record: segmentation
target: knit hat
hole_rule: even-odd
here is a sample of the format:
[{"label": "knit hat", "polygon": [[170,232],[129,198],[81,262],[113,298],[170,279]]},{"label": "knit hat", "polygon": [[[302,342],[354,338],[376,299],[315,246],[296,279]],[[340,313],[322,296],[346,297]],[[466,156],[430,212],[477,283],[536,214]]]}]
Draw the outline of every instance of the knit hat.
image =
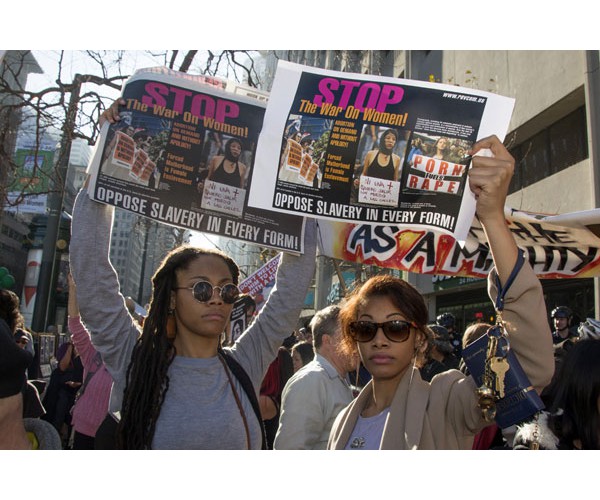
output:
[{"label": "knit hat", "polygon": [[10,397],[20,392],[26,382],[26,370],[33,358],[31,354],[17,345],[14,337],[8,325],[4,320],[0,318],[0,398]]}]

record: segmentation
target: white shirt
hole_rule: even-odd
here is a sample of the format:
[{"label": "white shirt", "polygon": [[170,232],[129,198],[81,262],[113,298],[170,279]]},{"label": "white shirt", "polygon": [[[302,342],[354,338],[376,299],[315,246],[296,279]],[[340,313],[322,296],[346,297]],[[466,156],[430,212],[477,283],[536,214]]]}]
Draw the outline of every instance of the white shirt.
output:
[{"label": "white shirt", "polygon": [[359,416],[351,435],[345,448],[347,450],[379,450],[386,420],[390,410],[387,408],[380,413],[371,417],[365,417]]}]

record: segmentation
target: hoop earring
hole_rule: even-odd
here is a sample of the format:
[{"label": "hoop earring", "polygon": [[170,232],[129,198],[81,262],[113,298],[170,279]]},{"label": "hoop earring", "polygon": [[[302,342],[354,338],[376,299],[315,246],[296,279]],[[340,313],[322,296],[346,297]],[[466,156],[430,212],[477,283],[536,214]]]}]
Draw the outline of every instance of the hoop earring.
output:
[{"label": "hoop earring", "polygon": [[168,313],[168,317],[166,323],[166,329],[167,339],[172,340],[176,337],[177,331],[176,321],[175,318],[174,309],[170,309]]}]

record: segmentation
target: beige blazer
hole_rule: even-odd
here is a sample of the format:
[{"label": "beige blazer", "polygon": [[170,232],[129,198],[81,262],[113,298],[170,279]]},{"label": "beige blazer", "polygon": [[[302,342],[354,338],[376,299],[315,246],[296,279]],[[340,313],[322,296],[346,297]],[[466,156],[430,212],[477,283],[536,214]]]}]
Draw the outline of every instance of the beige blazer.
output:
[{"label": "beige blazer", "polygon": [[[477,406],[476,385],[473,379],[457,370],[451,370],[435,376],[430,383],[422,380],[417,367],[408,368],[399,384],[384,426],[381,449],[471,449],[474,435],[489,423],[483,420],[480,410]],[[541,285],[528,263],[525,264],[506,295],[503,316],[509,335],[510,343],[533,387],[539,392],[550,382],[554,369],[553,346]],[[344,449],[360,414],[368,402],[373,382],[369,382],[354,401],[341,411],[333,425],[328,444],[328,449]],[[495,283],[495,271],[488,276],[488,293],[494,302],[497,294]]]}]

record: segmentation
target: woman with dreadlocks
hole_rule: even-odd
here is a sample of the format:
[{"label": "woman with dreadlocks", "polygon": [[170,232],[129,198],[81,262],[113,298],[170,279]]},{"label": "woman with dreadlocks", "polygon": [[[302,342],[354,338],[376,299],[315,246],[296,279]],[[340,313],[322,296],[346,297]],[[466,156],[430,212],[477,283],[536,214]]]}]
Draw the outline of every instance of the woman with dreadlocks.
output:
[{"label": "woman with dreadlocks", "polygon": [[[141,331],[127,310],[124,298],[120,293],[117,276],[108,259],[114,207],[91,201],[85,189],[78,194],[73,211],[71,246],[71,266],[76,285],[81,316],[91,332],[92,340],[114,380],[110,404],[111,413],[121,415],[117,431],[117,448],[133,449],[259,449],[264,446],[264,436],[256,396],[263,378],[285,336],[295,327],[315,265],[315,222],[307,220],[305,250],[302,256],[283,255],[278,271],[276,284],[266,305],[247,330],[230,348],[221,348],[220,339],[238,294],[239,269],[232,259],[220,251],[184,246],[175,249],[167,255],[152,278],[153,288],[149,311]],[[118,120],[117,102],[102,115],[112,123]]]}]

